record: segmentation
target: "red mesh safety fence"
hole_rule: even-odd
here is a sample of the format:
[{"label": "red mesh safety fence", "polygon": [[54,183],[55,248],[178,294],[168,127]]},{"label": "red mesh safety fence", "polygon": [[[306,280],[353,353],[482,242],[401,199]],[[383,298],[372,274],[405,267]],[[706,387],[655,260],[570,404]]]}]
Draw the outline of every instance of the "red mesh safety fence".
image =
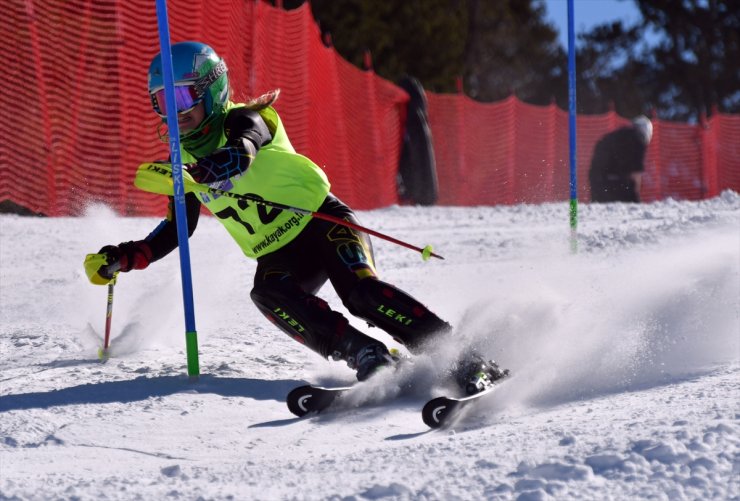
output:
[{"label": "red mesh safety fence", "polygon": [[724,190],[729,189],[740,192],[740,116],[734,115],[715,114],[707,124],[709,138],[705,142],[706,157],[715,162],[714,171],[716,175],[711,172],[708,177],[709,183],[716,183],[716,185],[709,184],[712,189],[708,191],[707,196],[712,196]]},{"label": "red mesh safety fence", "polygon": [[[1,145],[0,200],[10,200],[31,210],[53,216],[80,214],[90,202],[104,202],[125,215],[162,215],[167,200],[137,190],[132,183],[137,166],[142,162],[168,158],[168,145],[158,140],[159,119],[151,110],[146,81],[149,62],[159,49],[155,4],[152,0],[10,0],[5,46],[12,48],[0,97],[0,105],[6,114],[0,125]],[[403,116],[408,96],[404,91],[370,71],[363,71],[342,60],[335,50],[324,45],[308,4],[288,12],[254,0],[222,0],[216,9],[206,0],[168,1],[171,41],[197,40],[207,42],[227,61],[234,101],[242,101],[278,87],[282,93],[276,105],[295,148],[325,168],[333,184],[333,192],[355,208],[365,209],[397,203],[396,174],[402,139]]]},{"label": "red mesh safety fence", "polygon": [[[78,215],[89,203],[102,202],[127,215],[161,215],[166,199],[137,190],[132,183],[136,168],[142,162],[167,158],[168,146],[158,139],[159,118],[151,111],[146,79],[148,64],[159,49],[155,7],[153,0],[10,0],[4,5],[7,58],[5,81],[0,88],[0,106],[5,113],[0,125],[0,202],[8,200],[36,212],[53,216]],[[396,180],[408,95],[397,86],[342,59],[333,48],[324,45],[308,4],[288,12],[258,0],[222,0],[215,9],[207,0],[169,0],[168,5],[172,41],[197,40],[208,43],[227,60],[234,101],[242,101],[278,87],[283,91],[276,105],[295,148],[326,169],[336,194],[358,210],[380,207],[398,203]],[[428,93],[429,113],[439,180],[439,204],[452,205],[535,203],[567,199],[569,195],[568,115],[556,106],[530,106],[513,97],[497,103],[478,103],[464,96]],[[647,155],[647,165],[642,194],[645,202],[670,197],[693,200],[714,196],[726,189],[740,190],[740,116],[716,114],[696,125],[654,120],[654,136]],[[593,146],[601,136],[628,121],[612,112],[602,115],[578,117],[578,195],[583,202],[589,200],[588,171]]]},{"label": "red mesh safety fence", "polygon": [[[429,111],[439,182],[439,204],[464,205],[530,203],[568,200],[570,179],[568,113],[555,106],[534,106],[523,103],[514,97],[492,104],[479,103],[460,95],[427,93]],[[669,198],[695,200],[716,196],[725,189],[740,190],[740,116],[715,113],[710,119],[697,124],[677,123],[653,119],[654,129],[653,138],[647,150],[641,195],[646,202]],[[578,115],[577,120],[577,164],[578,198],[582,201],[590,200],[588,173],[594,146],[605,134],[631,122],[612,112],[600,115]]]}]

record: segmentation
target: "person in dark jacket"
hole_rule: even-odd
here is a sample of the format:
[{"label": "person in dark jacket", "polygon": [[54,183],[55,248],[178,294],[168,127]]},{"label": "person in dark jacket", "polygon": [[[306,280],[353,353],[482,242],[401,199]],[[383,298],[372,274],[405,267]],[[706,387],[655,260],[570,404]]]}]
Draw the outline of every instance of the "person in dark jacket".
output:
[{"label": "person in dark jacket", "polygon": [[646,116],[640,116],[634,119],[631,126],[623,127],[606,134],[596,145],[593,152],[589,174],[592,202],[640,202],[641,177],[644,170],[644,161],[646,150],[652,136],[652,124]]}]

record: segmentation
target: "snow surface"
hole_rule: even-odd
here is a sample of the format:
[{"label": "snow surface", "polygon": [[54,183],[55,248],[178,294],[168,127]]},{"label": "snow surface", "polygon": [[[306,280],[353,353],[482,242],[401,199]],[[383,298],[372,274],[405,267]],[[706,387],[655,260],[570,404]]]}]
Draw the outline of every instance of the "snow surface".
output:
[{"label": "snow surface", "polygon": [[[456,337],[395,374],[389,371],[358,387],[343,408],[301,420],[290,415],[283,401],[290,389],[305,382],[348,383],[354,375],[343,363],[325,361],[278,331],[258,313],[249,298],[254,268],[213,218],[204,218],[190,243],[202,377],[190,382],[185,369],[184,322],[177,252],[144,271],[121,275],[114,296],[112,358],[102,365],[95,356],[104,331],[106,288],[88,284],[82,266],[84,255],[110,243],[144,237],[160,220],[152,218],[121,218],[102,206],[90,207],[85,217],[46,219],[0,215],[0,364],[0,499],[331,499],[335,500],[572,499],[740,499],[740,195],[728,192],[710,201],[580,205],[579,253],[570,253],[566,205],[459,208],[394,207],[359,213],[365,225],[422,246],[430,242],[447,260],[423,262],[415,253],[375,239],[378,267],[382,277],[415,295],[456,326]],[[469,341],[486,350],[514,375],[491,397],[447,430],[429,431],[421,421],[420,410],[426,399],[451,391],[431,368],[453,357]],[[334,308],[345,311],[328,286],[321,292]],[[368,331],[393,345],[377,328]]]}]

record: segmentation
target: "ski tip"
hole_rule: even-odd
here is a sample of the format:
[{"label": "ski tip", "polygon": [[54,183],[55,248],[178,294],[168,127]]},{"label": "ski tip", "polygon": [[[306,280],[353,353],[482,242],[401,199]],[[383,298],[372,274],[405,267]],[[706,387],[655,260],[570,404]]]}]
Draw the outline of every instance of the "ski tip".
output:
[{"label": "ski tip", "polygon": [[302,417],[314,410],[313,405],[314,388],[310,385],[305,385],[293,389],[288,395],[286,399],[286,402],[291,413],[299,417]]},{"label": "ski tip", "polygon": [[426,425],[433,429],[441,428],[446,425],[454,413],[455,408],[457,407],[456,402],[446,397],[438,397],[427,402],[422,411],[422,419]]},{"label": "ski tip", "polygon": [[303,385],[292,390],[286,397],[286,402],[289,409],[295,416],[302,417],[311,413],[318,413],[328,408],[340,395],[349,390],[352,386],[344,387],[331,387],[327,388],[313,385]]}]

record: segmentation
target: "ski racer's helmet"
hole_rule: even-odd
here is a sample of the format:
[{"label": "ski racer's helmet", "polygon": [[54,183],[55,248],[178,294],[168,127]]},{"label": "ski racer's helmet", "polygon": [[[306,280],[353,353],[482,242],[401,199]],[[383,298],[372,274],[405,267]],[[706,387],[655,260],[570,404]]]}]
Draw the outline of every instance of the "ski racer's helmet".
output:
[{"label": "ski racer's helmet", "polygon": [[[225,106],[229,99],[229,87],[226,64],[210,46],[199,42],[189,41],[171,45],[173,73],[175,88],[175,97],[178,113],[188,111],[203,101],[206,117],[202,123],[208,123],[213,117],[223,113]],[[164,83],[161,52],[151,62],[148,73],[148,89],[154,111],[166,122],[166,107],[164,93]]]}]

